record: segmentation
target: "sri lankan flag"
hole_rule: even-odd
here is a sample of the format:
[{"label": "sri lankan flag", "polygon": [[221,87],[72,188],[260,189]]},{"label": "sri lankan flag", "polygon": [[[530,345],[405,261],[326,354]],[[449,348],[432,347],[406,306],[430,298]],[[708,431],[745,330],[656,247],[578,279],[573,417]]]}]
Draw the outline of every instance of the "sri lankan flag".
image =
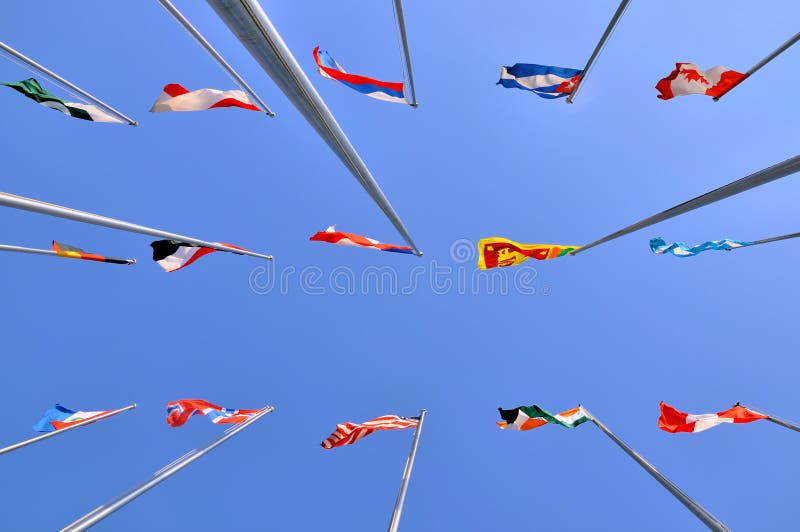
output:
[{"label": "sri lankan flag", "polygon": [[71,258],[119,264],[135,264],[135,259],[123,259],[111,257],[106,257],[92,253],[88,253],[81,249],[68,245],[52,241],[52,251],[56,252],[59,257]]},{"label": "sri lankan flag", "polygon": [[518,265],[529,258],[533,258],[537,260],[544,260],[560,257],[579,249],[579,246],[567,246],[544,244],[523,244],[499,237],[492,237],[479,240],[478,245],[478,267],[483,270],[492,268]]},{"label": "sri lankan flag", "polygon": [[528,430],[536,428],[549,423],[556,424],[569,428],[574,428],[578,425],[591,420],[581,406],[558,414],[553,414],[535,405],[531,406],[522,406],[509,410],[498,408],[501,418],[504,420],[496,424],[502,429],[523,430]]},{"label": "sri lankan flag", "polygon": [[17,82],[0,82],[0,84],[11,88],[42,105],[59,111],[73,117],[89,121],[102,122],[125,123],[125,122],[107,113],[95,105],[72,102],[60,98],[43,88],[35,78],[31,78]]}]

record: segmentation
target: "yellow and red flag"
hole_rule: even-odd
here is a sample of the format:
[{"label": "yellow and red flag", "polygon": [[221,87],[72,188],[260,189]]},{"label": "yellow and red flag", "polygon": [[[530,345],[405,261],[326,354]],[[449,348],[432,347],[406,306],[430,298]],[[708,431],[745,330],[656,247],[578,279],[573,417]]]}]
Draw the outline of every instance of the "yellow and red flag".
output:
[{"label": "yellow and red flag", "polygon": [[541,260],[551,259],[563,256],[580,248],[580,246],[568,246],[545,244],[523,244],[499,237],[492,237],[479,240],[478,245],[478,267],[483,270],[498,267],[504,267],[517,265],[530,258]]},{"label": "yellow and red flag", "polygon": [[123,259],[111,257],[106,257],[92,253],[88,253],[81,249],[65,244],[59,243],[53,240],[52,245],[52,251],[56,252],[59,257],[72,258],[119,264],[135,264],[135,259]]}]

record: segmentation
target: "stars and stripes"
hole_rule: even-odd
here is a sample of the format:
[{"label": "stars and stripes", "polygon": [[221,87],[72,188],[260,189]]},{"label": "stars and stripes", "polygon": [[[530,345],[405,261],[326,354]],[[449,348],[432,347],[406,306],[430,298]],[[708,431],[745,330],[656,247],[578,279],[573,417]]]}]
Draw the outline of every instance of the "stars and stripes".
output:
[{"label": "stars and stripes", "polygon": [[321,76],[335,80],[363,94],[376,99],[397,103],[407,103],[404,93],[404,84],[399,82],[386,82],[364,76],[347,73],[330,55],[327,51],[321,51],[319,45],[312,51]]},{"label": "stars and stripes", "polygon": [[206,88],[190,91],[179,84],[172,83],[165,85],[163,91],[158,97],[149,112],[196,111],[227,107],[236,107],[253,111],[261,111],[251,101],[245,92],[241,90],[222,90]]},{"label": "stars and stripes", "polygon": [[336,231],[333,225],[321,232],[318,232],[311,236],[309,240],[326,242],[341,245],[368,247],[384,251],[411,254],[413,254],[413,250],[409,247],[390,244],[380,243],[379,241],[356,234]]},{"label": "stars and stripes", "polygon": [[500,80],[496,83],[506,88],[516,88],[531,91],[543,98],[552,99],[564,97],[570,94],[580,80],[583,70],[534,64],[517,63],[511,66],[501,66]]},{"label": "stars and stripes", "polygon": [[326,439],[321,444],[322,448],[329,449],[354,443],[368,435],[378,430],[385,430],[402,429],[416,427],[419,422],[419,418],[413,417],[403,417],[395,415],[386,415],[361,423],[355,423],[347,422],[337,425],[336,430]]},{"label": "stars and stripes", "polygon": [[166,407],[167,411],[167,416],[166,420],[169,425],[173,427],[182,426],[192,415],[206,415],[214,424],[236,424],[245,422],[261,411],[257,409],[253,410],[231,409],[222,407],[200,399],[185,399],[167,403]]}]

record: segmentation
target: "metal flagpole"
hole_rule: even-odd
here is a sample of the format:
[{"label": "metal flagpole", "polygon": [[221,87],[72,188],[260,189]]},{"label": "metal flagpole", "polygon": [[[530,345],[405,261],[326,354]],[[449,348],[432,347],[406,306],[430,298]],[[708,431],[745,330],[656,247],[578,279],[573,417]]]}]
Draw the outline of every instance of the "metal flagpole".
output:
[{"label": "metal flagpole", "polygon": [[[16,252],[34,254],[56,256],[64,258],[78,258],[76,257],[71,257],[63,255],[59,255],[58,251],[21,247],[20,246],[4,245],[0,244],[0,251]],[[136,264],[136,259],[119,259],[111,257],[107,257],[107,262],[119,264]]]},{"label": "metal flagpole", "polygon": [[176,7],[168,0],[158,0],[163,7],[189,32],[218,63],[254,101],[269,117],[275,117],[275,114],[266,104],[212,46]]},{"label": "metal flagpole", "polygon": [[575,96],[585,80],[594,62],[599,55],[623,14],[631,0],[622,0],[591,55],[584,68],[580,78],[565,101],[571,105]]},{"label": "metal flagpole", "polygon": [[413,439],[411,448],[404,470],[401,485],[398,494],[388,530],[390,532],[397,532],[398,530],[409,482],[415,459],[420,435],[427,410],[422,409],[419,418],[419,422],[416,428]]},{"label": "metal flagpole", "polygon": [[107,217],[27,198],[4,192],[0,192],[0,205],[68,219],[81,222],[108,227],[115,229],[143,234],[171,240],[184,242],[194,245],[237,254],[272,260],[272,255],[265,255],[245,250],[229,247],[219,243],[209,242],[131,223]]},{"label": "metal flagpole", "polygon": [[761,410],[757,410],[741,404],[737,402],[735,406],[741,406],[759,414],[767,416],[767,420],[784,427],[792,430],[800,432],[800,426],[794,423],[776,417]]},{"label": "metal flagpole", "polygon": [[415,91],[410,56],[407,39],[403,11],[401,0],[394,0],[394,4],[397,22],[402,44],[405,64],[408,77],[409,96],[410,98],[408,104],[414,108],[418,108]]},{"label": "metal flagpole", "polygon": [[127,122],[129,125],[136,126],[137,122],[130,118],[66,80],[57,74],[36,62],[4,43],[0,41],[0,49],[23,62],[32,68],[53,79],[101,107],[117,117]]},{"label": "metal flagpole", "polygon": [[627,234],[729,197],[792,174],[800,170],[800,154],[791,158],[728,184],[635,223],[591,243],[581,247],[569,254],[574,255]]},{"label": "metal flagpole", "polygon": [[83,420],[60,429],[40,435],[35,437],[0,449],[0,455],[40,441],[63,433],[72,430],[76,428],[96,422],[136,408],[137,405],[134,403],[123,408],[117,409],[98,416]]},{"label": "metal flagpole", "polygon": [[584,408],[582,408],[591,421],[599,428],[627,454],[632,458],[664,487],[710,529],[716,532],[730,532],[730,529],[722,523],[695,501],[687,495],[661,473],[645,459],[621,440],[614,435],[607,427]]},{"label": "metal flagpole", "polygon": [[252,418],[243,423],[236,425],[225,431],[223,435],[202,449],[195,449],[187,453],[180,458],[155,473],[152,478],[122,495],[99,507],[62,529],[61,532],[81,532],[93,526],[127,504],[190,464],[212,450],[268,413],[275,409],[268,405]]},{"label": "metal flagpole", "polygon": [[747,71],[744,77],[736,83],[732,85],[723,93],[712,99],[716,102],[723,96],[753,74],[786,50],[800,40],[800,32],[797,33],[778,48]]}]

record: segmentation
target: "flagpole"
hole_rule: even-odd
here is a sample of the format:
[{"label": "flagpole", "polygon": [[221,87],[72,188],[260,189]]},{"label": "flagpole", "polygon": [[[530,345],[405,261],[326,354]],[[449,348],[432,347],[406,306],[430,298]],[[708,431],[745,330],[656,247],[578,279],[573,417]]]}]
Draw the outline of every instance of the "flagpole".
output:
[{"label": "flagpole", "polygon": [[243,423],[233,426],[225,431],[223,435],[202,449],[193,449],[155,473],[152,478],[125,493],[90,512],[64,528],[60,532],[81,532],[93,526],[138,497],[198,459],[249,426],[260,418],[274,410],[273,406],[265,406],[262,411]]},{"label": "flagpole", "polygon": [[767,416],[767,420],[784,427],[792,430],[800,432],[800,425],[778,418],[761,410],[758,410],[748,407],[737,402],[735,406],[741,406],[747,409],[762,415]]},{"label": "flagpole", "polygon": [[414,108],[418,108],[415,92],[410,56],[407,39],[404,18],[403,9],[401,0],[394,0],[394,4],[398,28],[401,39],[406,70],[408,75],[409,97],[410,95],[409,105]]},{"label": "flagpole", "polygon": [[700,505],[681,490],[639,454],[618,438],[601,422],[583,407],[582,408],[591,421],[627,454],[632,458],[664,487],[677,499],[710,529],[716,532],[731,532],[728,528]]},{"label": "flagpole", "polygon": [[0,41],[0,49],[38,71],[65,86],[113,114],[117,117],[122,119],[132,126],[137,126],[137,122],[118,111],[112,107],[71,83],[57,74],[36,62],[4,43]]},{"label": "flagpole", "polygon": [[713,99],[716,103],[723,96],[738,85],[786,50],[800,40],[800,32],[797,33],[770,54],[748,70],[745,74],[745,76],[722,93]]},{"label": "flagpole", "polygon": [[274,118],[275,114],[266,104],[213,47],[203,36],[175,6],[168,0],[158,0],[163,7],[178,21],[217,62],[253,100],[269,117]]},{"label": "flagpole", "polygon": [[272,260],[272,255],[265,255],[245,250],[229,247],[219,243],[209,242],[131,223],[111,218],[19,196],[4,192],[0,192],[0,205],[68,219],[85,223],[108,227],[115,229],[148,235],[166,239],[185,242],[194,245],[237,254]]},{"label": "flagpole", "polygon": [[758,245],[777,241],[795,238],[800,237],[800,233],[794,233],[790,234],[758,240],[753,242],[752,241],[751,245]]},{"label": "flagpole", "polygon": [[580,78],[566,99],[567,103],[572,104],[575,96],[585,80],[594,62],[599,55],[607,40],[615,28],[631,0],[622,0],[591,55],[584,68]]},{"label": "flagpole", "polygon": [[602,238],[579,248],[569,254],[574,255],[596,246],[649,226],[727,198],[800,171],[800,155],[796,155],[782,162],[761,170],[680,204],[628,226]]},{"label": "flagpole", "polygon": [[388,530],[390,532],[397,532],[398,530],[408,487],[409,480],[411,475],[416,455],[420,435],[425,416],[427,411],[422,408],[419,418],[419,422],[416,428],[412,442],[411,448],[404,470],[401,485],[398,494]]},{"label": "flagpole", "polygon": [[[23,247],[19,246],[6,245],[0,244],[0,251],[14,252],[34,254],[56,256],[64,258],[78,258],[76,257],[71,257],[63,255],[59,255],[57,251]],[[135,259],[120,259],[109,257],[106,259],[114,259],[111,263],[132,265],[137,263]]]},{"label": "flagpole", "polygon": [[26,446],[63,433],[88,424],[115,416],[116,415],[133,409],[137,407],[135,403],[125,407],[112,411],[106,413],[98,416],[83,420],[60,429],[40,435],[35,437],[6,447],[0,449],[0,454],[7,453]]}]

